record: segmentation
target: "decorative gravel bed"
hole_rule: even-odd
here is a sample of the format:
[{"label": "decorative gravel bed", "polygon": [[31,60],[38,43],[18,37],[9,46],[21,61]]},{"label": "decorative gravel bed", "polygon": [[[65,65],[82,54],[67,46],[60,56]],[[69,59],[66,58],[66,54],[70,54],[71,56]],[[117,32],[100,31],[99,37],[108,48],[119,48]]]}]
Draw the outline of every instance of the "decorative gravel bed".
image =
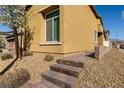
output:
[{"label": "decorative gravel bed", "polygon": [[0,74],[6,67],[7,69],[7,66],[11,64],[15,58],[14,56],[13,58],[12,58],[5,60],[1,60],[1,57],[0,60]]},{"label": "decorative gravel bed", "polygon": [[34,53],[33,56],[27,56],[22,58],[24,59],[20,60],[20,59],[17,60],[9,71],[12,72],[16,69],[20,68],[24,68],[27,69],[30,74],[30,80],[26,83],[29,83],[40,80],[41,78],[41,74],[44,72],[49,70],[50,69],[50,65],[55,64],[56,63],[56,59],[60,56],[54,55],[52,56],[54,56],[54,60],[49,62],[45,61],[44,60],[46,54],[38,53]]},{"label": "decorative gravel bed", "polygon": [[[91,88],[98,87],[124,87],[124,53],[121,52],[116,49],[111,49],[101,60],[97,60],[91,57],[90,56],[87,60],[89,59],[90,60],[86,63],[85,64],[83,69],[82,72],[81,72],[77,82],[75,85],[75,87],[84,87],[88,88],[93,87]],[[33,56],[28,56],[23,58],[22,60],[18,59],[14,64],[11,69],[10,69],[6,72],[12,72],[16,70],[14,69],[22,68],[27,69],[30,74],[30,79],[27,83],[33,82],[36,81],[41,80],[41,74],[50,69],[50,65],[54,64],[56,63],[56,59],[60,58],[61,56],[54,55],[54,60],[50,62],[44,61],[45,55],[46,54],[38,53],[34,53]]]},{"label": "decorative gravel bed", "polygon": [[80,75],[76,84],[75,83],[75,87],[81,87],[92,88],[97,87],[97,88],[101,87],[99,88],[114,87],[112,88],[117,87],[124,87],[124,53],[121,52],[116,49],[112,49],[100,60],[98,60],[94,59],[89,62],[85,64],[81,74]]}]

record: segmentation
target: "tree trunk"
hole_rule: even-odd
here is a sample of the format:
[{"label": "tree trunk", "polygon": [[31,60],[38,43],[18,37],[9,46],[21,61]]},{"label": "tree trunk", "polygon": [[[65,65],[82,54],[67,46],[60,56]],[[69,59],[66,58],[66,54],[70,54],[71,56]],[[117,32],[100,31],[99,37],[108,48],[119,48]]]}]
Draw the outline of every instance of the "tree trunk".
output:
[{"label": "tree trunk", "polygon": [[20,41],[20,52],[19,50],[20,54],[20,58],[22,59],[23,54],[23,50],[22,43],[23,33],[21,29],[20,38],[19,37]]},{"label": "tree trunk", "polygon": [[18,37],[17,28],[14,28],[14,32],[15,42],[15,46],[16,58],[20,57],[19,56],[19,46]]},{"label": "tree trunk", "polygon": [[24,55],[26,55],[27,51],[27,40],[26,36],[27,32],[26,34],[27,30],[26,27],[27,29],[27,24],[26,13],[25,13],[24,17],[25,17],[24,30],[24,47],[23,45],[24,49]]},{"label": "tree trunk", "polygon": [[24,49],[24,54],[25,56],[27,51],[26,46],[27,48],[26,43],[26,28],[25,26],[24,37],[24,47],[23,45]]}]

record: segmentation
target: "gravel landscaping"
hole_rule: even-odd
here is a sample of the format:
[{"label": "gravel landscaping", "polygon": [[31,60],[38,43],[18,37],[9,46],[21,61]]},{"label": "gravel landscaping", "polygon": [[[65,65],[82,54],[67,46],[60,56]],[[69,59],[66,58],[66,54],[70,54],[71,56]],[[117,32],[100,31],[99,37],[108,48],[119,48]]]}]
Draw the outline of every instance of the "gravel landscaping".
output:
[{"label": "gravel landscaping", "polygon": [[52,56],[54,56],[54,60],[49,62],[45,61],[44,62],[45,55],[48,55],[46,54],[38,53],[34,53],[33,56],[29,56],[23,57],[23,59],[22,60],[18,59],[14,64],[10,70],[7,71],[12,72],[16,69],[21,68],[27,69],[30,74],[30,80],[26,83],[30,83],[36,81],[41,80],[41,74],[44,72],[49,70],[50,69],[50,65],[54,64],[57,62],[55,60],[60,56],[54,55]]},{"label": "gravel landscaping", "polygon": [[122,87],[120,88],[124,87],[124,53],[121,52],[116,49],[112,49],[100,60],[98,60],[94,59],[84,65],[84,67],[80,75],[76,84],[75,83],[75,87],[81,87],[92,88],[96,88],[101,87],[99,88],[113,87],[111,88],[118,87]]},{"label": "gravel landscaping", "polygon": [[[75,85],[75,87],[80,87],[93,88],[98,87],[102,88],[109,87],[124,87],[124,53],[116,49],[111,49],[101,60],[97,60],[91,57],[87,57],[89,61],[88,60],[86,64],[85,62],[84,69],[83,67],[82,71],[79,76],[78,80]],[[17,69],[22,68],[27,69],[30,74],[30,81],[29,79],[27,83],[31,83],[36,81],[40,81],[41,79],[41,74],[49,70],[50,69],[50,65],[55,64],[56,64],[56,59],[57,59],[63,56],[53,55],[51,56],[54,56],[54,60],[49,62],[50,61],[45,61],[44,59],[47,54],[38,53],[34,53],[33,56],[29,56],[23,57],[23,59],[22,60],[18,59],[11,68],[6,73],[10,72],[14,72],[16,68]]]}]

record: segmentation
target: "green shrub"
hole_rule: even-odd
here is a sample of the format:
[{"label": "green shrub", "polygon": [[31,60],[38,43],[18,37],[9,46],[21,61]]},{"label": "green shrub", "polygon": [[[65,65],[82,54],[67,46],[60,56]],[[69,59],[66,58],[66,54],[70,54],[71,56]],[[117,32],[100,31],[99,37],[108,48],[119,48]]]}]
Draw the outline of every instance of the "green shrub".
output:
[{"label": "green shrub", "polygon": [[21,69],[17,69],[11,73],[10,72],[6,73],[2,76],[0,78],[0,88],[16,88],[21,86],[27,82],[30,78],[30,74],[29,73],[26,69],[22,68]]},{"label": "green shrub", "polygon": [[52,54],[47,54],[44,59],[44,61],[45,61],[49,62],[54,60],[54,56],[50,55]]},{"label": "green shrub", "polygon": [[9,53],[6,53],[1,56],[1,60],[6,60],[14,57],[13,56],[13,55]]}]

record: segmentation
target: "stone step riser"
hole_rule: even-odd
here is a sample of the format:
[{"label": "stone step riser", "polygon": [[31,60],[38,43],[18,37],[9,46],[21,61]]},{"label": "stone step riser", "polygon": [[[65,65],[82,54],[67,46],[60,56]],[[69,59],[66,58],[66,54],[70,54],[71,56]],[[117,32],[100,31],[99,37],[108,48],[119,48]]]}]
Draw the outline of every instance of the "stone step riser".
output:
[{"label": "stone step riser", "polygon": [[43,74],[42,77],[47,80],[56,85],[62,88],[69,88],[74,87],[72,85],[65,82],[63,82],[51,77]]},{"label": "stone step riser", "polygon": [[56,61],[57,63],[62,64],[68,65],[72,66],[79,67],[83,68],[84,63],[80,62],[75,62],[67,60],[60,60],[60,59]]},{"label": "stone step riser", "polygon": [[73,76],[78,77],[79,73],[80,72],[76,72],[62,68],[57,67],[53,66],[50,66],[50,69],[54,71],[60,72],[66,74]]}]

